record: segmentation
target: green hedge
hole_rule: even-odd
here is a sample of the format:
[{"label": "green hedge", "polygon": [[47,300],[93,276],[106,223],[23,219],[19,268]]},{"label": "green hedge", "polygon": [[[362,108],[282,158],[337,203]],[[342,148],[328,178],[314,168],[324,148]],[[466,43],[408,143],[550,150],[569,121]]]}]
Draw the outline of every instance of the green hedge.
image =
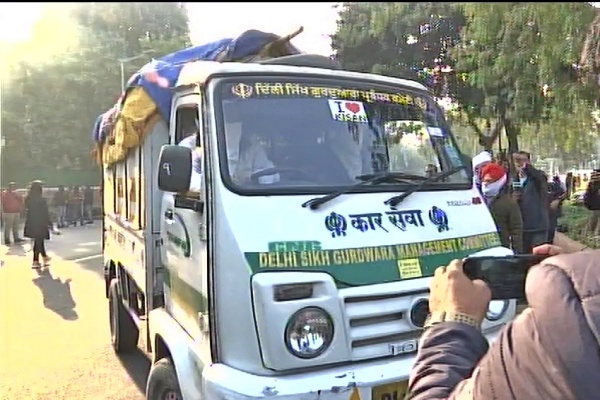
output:
[{"label": "green hedge", "polygon": [[566,235],[572,239],[580,242],[592,248],[600,248],[600,241],[592,235],[587,235],[586,228],[590,213],[584,206],[565,202],[563,206],[563,215],[559,220],[559,227],[563,227],[567,228]]},{"label": "green hedge", "polygon": [[44,182],[45,186],[54,187],[59,185],[70,186],[76,185],[81,186],[86,185],[99,186],[101,182],[101,173],[99,169],[93,170],[76,171],[70,170],[63,170],[57,171],[51,168],[48,168],[43,170],[35,171],[24,169],[23,170],[3,171],[1,178],[1,186],[5,188],[7,184],[12,181],[16,182],[18,187],[23,188],[27,187],[32,180],[40,180]]}]

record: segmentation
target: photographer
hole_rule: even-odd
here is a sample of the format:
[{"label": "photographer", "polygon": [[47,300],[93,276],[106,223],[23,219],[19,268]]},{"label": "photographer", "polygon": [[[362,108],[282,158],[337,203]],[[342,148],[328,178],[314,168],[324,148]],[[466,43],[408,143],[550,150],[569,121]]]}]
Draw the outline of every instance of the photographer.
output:
[{"label": "photographer", "polygon": [[596,235],[596,236],[600,235],[600,170],[595,170],[592,172],[591,179],[584,195],[584,204],[587,209],[591,211],[591,214],[588,220],[587,229],[587,235],[590,236]]},{"label": "photographer", "polygon": [[470,281],[463,272],[461,260],[453,260],[449,266],[438,268],[431,283],[429,303],[431,314],[419,343],[418,353],[410,378],[408,399],[415,400],[453,399],[486,400],[522,399],[533,400],[590,400],[598,398],[597,384],[600,380],[600,355],[598,351],[600,323],[600,250],[557,255],[562,251],[557,246],[543,245],[535,248],[533,253],[552,256],[530,270],[526,282],[526,294],[529,307],[505,327],[490,348],[480,329],[491,298],[490,290],[483,281]]},{"label": "photographer", "polygon": [[551,244],[554,242],[555,234],[559,218],[562,216],[562,205],[567,196],[566,190],[558,176],[554,176],[551,182],[548,183],[549,216],[549,220],[548,237],[547,242]]}]

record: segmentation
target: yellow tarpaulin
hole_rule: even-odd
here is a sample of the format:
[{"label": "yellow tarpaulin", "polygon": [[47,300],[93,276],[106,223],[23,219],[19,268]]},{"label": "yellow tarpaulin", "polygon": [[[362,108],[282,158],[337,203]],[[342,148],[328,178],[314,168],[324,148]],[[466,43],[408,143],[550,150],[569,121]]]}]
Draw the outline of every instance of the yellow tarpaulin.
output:
[{"label": "yellow tarpaulin", "polygon": [[127,157],[129,150],[137,147],[141,145],[145,137],[160,117],[157,106],[142,87],[137,87],[130,90],[126,98],[122,108],[116,118],[116,121],[111,132],[102,144],[101,161],[100,154],[96,148],[96,159],[105,165],[111,165],[121,161]]}]

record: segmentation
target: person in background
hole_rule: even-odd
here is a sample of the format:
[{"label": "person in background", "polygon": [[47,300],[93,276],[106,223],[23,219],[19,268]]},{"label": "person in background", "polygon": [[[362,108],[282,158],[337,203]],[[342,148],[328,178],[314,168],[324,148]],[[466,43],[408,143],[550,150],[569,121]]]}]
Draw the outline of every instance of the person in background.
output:
[{"label": "person in background", "polygon": [[591,176],[590,182],[586,189],[584,196],[584,205],[591,213],[589,217],[586,229],[586,233],[589,237],[596,236],[600,236],[600,170],[594,170]]},{"label": "person in background", "polygon": [[71,225],[72,221],[72,215],[73,215],[71,199],[71,195],[73,191],[74,187],[70,186],[65,191],[66,196],[65,219],[65,228]]},{"label": "person in background", "polygon": [[503,166],[493,163],[484,166],[481,171],[482,181],[482,194],[489,208],[495,223],[503,246],[512,249],[517,253],[523,253],[523,225],[521,213],[519,206],[509,193],[508,180],[508,176]]},{"label": "person in background", "polygon": [[68,223],[76,227],[78,220],[81,226],[84,226],[82,209],[83,203],[83,197],[81,192],[78,186],[74,186],[69,196],[68,203],[68,207],[70,210],[70,214]]},{"label": "person in background", "polygon": [[554,175],[552,179],[552,182],[556,183],[558,185],[562,188],[562,190],[566,192],[566,183],[564,183],[561,179],[559,175]]},{"label": "person in background", "polygon": [[509,160],[505,157],[500,160],[499,164],[502,166],[508,176],[510,173],[510,165]]},{"label": "person in background", "polygon": [[93,199],[94,195],[91,187],[86,185],[83,192],[83,219],[88,223],[93,224]]},{"label": "person in background", "polygon": [[566,175],[565,179],[565,183],[566,197],[570,199],[574,191],[574,180],[573,173],[569,171]]},{"label": "person in background", "polygon": [[198,120],[196,119],[193,124],[188,124],[188,126],[184,126],[182,134],[183,138],[178,144],[180,146],[189,148],[192,152],[192,171],[190,182],[190,192],[195,193],[200,193],[202,189],[202,150],[198,145]]},{"label": "person in background", "polygon": [[473,182],[474,186],[478,189],[480,196],[481,194],[481,169],[486,165],[492,163],[492,157],[487,151],[483,151],[475,156],[472,160],[473,176]]},{"label": "person in background", "polygon": [[471,281],[464,273],[461,260],[454,260],[446,267],[438,268],[430,284],[429,306],[431,313],[419,341],[417,357],[409,379],[409,399],[414,400],[555,400],[598,399],[598,383],[600,379],[600,361],[598,328],[600,320],[600,250],[563,254],[560,248],[546,244],[533,249],[535,254],[551,256],[529,270],[525,288],[528,307],[512,321],[502,327],[497,339],[490,345],[481,331],[481,324],[486,315],[491,297],[490,290],[482,280]]},{"label": "person in background", "polygon": [[27,196],[25,200],[26,214],[26,219],[24,232],[24,236],[30,238],[34,241],[33,246],[33,259],[32,268],[37,269],[41,267],[39,257],[42,256],[43,262],[43,266],[48,266],[51,259],[46,252],[45,243],[50,237],[49,231],[51,223],[48,207],[46,200],[42,195],[42,184],[38,181],[32,182]]},{"label": "person in background", "polygon": [[558,222],[558,220],[562,215],[562,205],[567,196],[566,190],[558,176],[554,176],[552,180],[548,185],[549,213],[548,243],[553,243]]},{"label": "person in background", "polygon": [[6,192],[3,192],[1,200],[2,206],[2,216],[4,224],[4,245],[11,245],[10,235],[11,231],[15,245],[24,242],[19,236],[20,215],[23,210],[23,199],[21,195],[16,192],[16,186],[15,182],[9,182]]},{"label": "person in background", "polygon": [[54,194],[52,204],[55,210],[57,227],[60,229],[66,227],[67,208],[68,196],[63,185],[58,187],[58,191]]},{"label": "person in background", "polygon": [[531,165],[529,152],[519,151],[513,155],[514,162],[519,171],[520,185],[520,193],[518,202],[523,220],[523,251],[526,253],[531,253],[533,247],[540,245],[547,242],[549,226],[548,195],[548,180],[545,174]]},{"label": "person in background", "polygon": [[437,166],[434,164],[428,164],[425,169],[425,173],[426,177],[430,178],[434,176],[438,173]]}]

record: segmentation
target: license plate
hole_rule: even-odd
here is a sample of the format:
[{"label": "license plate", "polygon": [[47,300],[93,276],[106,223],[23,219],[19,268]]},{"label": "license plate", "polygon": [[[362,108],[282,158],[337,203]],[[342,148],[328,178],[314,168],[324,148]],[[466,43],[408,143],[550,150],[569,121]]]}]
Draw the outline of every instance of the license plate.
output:
[{"label": "license plate", "polygon": [[372,390],[372,400],[403,400],[408,390],[408,381],[404,381],[402,382],[392,383],[375,387]]}]

